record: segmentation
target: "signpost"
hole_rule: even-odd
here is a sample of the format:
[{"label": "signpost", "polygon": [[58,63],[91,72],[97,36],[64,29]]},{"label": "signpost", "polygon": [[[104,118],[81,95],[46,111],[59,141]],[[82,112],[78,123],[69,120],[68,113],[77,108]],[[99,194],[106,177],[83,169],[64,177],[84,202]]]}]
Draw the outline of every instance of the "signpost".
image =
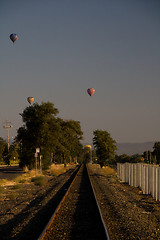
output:
[{"label": "signpost", "polygon": [[50,164],[50,175],[51,173],[51,168],[53,157],[53,153],[51,153]]},{"label": "signpost", "polygon": [[35,176],[37,176],[37,161],[38,153],[36,151],[35,156]]},{"label": "signpost", "polygon": [[42,155],[40,155],[40,174],[42,174],[42,164],[41,163]]},{"label": "signpost", "polygon": [[40,148],[36,148],[36,153],[40,153]]},{"label": "signpost", "polygon": [[38,153],[40,153],[40,148],[36,148],[35,157],[35,176],[37,176],[37,163]]}]

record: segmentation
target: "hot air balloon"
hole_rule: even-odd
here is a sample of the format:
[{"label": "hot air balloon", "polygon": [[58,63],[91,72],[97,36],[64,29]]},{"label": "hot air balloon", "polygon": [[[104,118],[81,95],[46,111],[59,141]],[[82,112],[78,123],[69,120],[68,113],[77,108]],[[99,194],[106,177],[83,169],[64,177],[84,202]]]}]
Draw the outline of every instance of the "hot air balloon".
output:
[{"label": "hot air balloon", "polygon": [[85,145],[84,148],[92,149],[92,146],[90,145]]},{"label": "hot air balloon", "polygon": [[27,100],[31,105],[34,100],[34,98],[32,97],[28,97]]},{"label": "hot air balloon", "polygon": [[88,88],[87,91],[90,96],[91,96],[95,93],[95,89],[93,88]]},{"label": "hot air balloon", "polygon": [[17,34],[14,33],[10,35],[10,38],[13,43],[14,43],[18,38]]}]

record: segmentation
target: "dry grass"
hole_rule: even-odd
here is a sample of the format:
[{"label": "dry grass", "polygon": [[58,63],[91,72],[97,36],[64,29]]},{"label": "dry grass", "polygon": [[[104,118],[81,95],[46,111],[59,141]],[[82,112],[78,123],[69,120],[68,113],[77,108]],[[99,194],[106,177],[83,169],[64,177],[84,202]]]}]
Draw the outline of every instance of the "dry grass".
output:
[{"label": "dry grass", "polygon": [[[32,171],[27,171],[27,172],[19,176],[12,180],[1,179],[0,182],[0,186],[11,186],[19,184],[21,184],[26,183],[24,184],[30,183],[32,178],[35,177],[35,170],[30,170]],[[64,173],[70,169],[73,168],[75,168],[76,165],[68,165],[65,167],[64,168],[64,164],[52,164],[51,169],[45,173],[44,174],[40,174],[39,170],[37,170],[37,175],[36,177],[47,175],[57,176]]]},{"label": "dry grass", "polygon": [[56,176],[57,176],[64,173],[70,169],[73,168],[71,169],[75,168],[76,165],[75,164],[73,165],[68,165],[65,167],[64,168],[64,164],[52,164],[50,171],[51,171],[51,175]]},{"label": "dry grass", "polygon": [[15,184],[16,183],[29,182],[30,182],[30,179],[35,176],[35,170],[30,170],[32,171],[29,171],[26,173],[19,176],[14,179]]},{"label": "dry grass", "polygon": [[0,186],[4,187],[5,186],[13,186],[15,184],[13,180],[1,179],[0,182]]},{"label": "dry grass", "polygon": [[102,175],[105,175],[110,176],[108,175],[116,176],[117,175],[115,170],[108,166],[101,168],[99,164],[91,164],[90,167],[91,167],[93,171],[98,171],[98,173]]},{"label": "dry grass", "polygon": [[94,174],[96,174],[106,177],[110,183],[117,183],[118,180],[117,176],[117,172],[115,170],[108,166],[101,168],[100,165],[96,164],[89,164],[89,168],[91,169]]},{"label": "dry grass", "polygon": [[0,186],[3,186],[9,181],[5,179],[0,179]]}]

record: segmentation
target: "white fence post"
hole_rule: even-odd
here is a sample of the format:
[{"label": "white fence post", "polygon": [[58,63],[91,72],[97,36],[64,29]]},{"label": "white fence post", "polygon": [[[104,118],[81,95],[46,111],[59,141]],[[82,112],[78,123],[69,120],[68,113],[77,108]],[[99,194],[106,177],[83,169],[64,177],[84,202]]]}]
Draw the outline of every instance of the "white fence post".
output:
[{"label": "white fence post", "polygon": [[156,180],[156,185],[155,183],[156,187],[155,185],[156,189],[155,192],[156,190],[155,196],[156,194],[156,200],[160,200],[160,167],[156,167],[156,178],[155,176]]},{"label": "white fence post", "polygon": [[159,196],[158,200],[160,201],[160,166],[158,169],[158,186],[159,184],[158,191]]},{"label": "white fence post", "polygon": [[142,171],[142,189],[144,195],[145,193],[145,180],[146,182],[145,175],[145,166],[143,164]]},{"label": "white fence post", "polygon": [[160,166],[158,169],[158,187],[159,185],[158,189],[158,193],[159,195],[158,199],[160,202]]},{"label": "white fence post", "polygon": [[117,163],[117,175],[120,179],[120,172],[119,171],[120,167],[120,163]]},{"label": "white fence post", "polygon": [[146,194],[149,194],[149,168],[150,167],[146,166]]},{"label": "white fence post", "polygon": [[117,175],[123,183],[124,182],[125,182],[129,184],[130,186],[139,187],[142,189],[143,194],[151,194],[153,198],[160,201],[160,167],[152,165],[148,165],[140,163],[132,164],[134,163],[127,163],[123,164],[121,163],[117,163]]},{"label": "white fence post", "polygon": [[142,169],[143,165],[141,164],[138,166],[140,167],[139,172],[139,186],[141,189],[142,185]]},{"label": "white fence post", "polygon": [[125,182],[128,183],[129,183],[129,163],[125,163],[126,169],[125,168],[126,173],[124,174],[126,174],[125,178]]},{"label": "white fence post", "polygon": [[156,168],[156,178],[155,176],[156,180],[156,184],[155,185],[156,191],[155,196],[156,194],[155,198],[156,196],[156,201],[157,201],[159,196],[158,195],[158,168]]},{"label": "white fence post", "polygon": [[131,185],[131,164],[129,164],[129,172],[128,170],[129,176],[129,185]]}]

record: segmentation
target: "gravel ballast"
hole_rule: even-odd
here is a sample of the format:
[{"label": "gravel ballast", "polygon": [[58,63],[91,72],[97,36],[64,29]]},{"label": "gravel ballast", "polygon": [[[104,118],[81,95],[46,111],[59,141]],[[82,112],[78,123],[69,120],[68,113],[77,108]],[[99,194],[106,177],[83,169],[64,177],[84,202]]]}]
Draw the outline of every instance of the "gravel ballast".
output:
[{"label": "gravel ballast", "polygon": [[[107,167],[102,169],[97,165],[88,164],[89,172],[103,216],[106,225],[110,236],[110,240],[120,240],[139,239],[143,240],[150,239],[160,239],[160,202],[155,200],[149,195],[143,195],[142,191],[138,188],[132,187],[124,183],[120,182],[116,175],[116,172],[112,171]],[[27,184],[23,183],[21,188],[17,189],[13,188],[13,186],[6,186],[4,192],[0,192],[0,240],[13,240],[37,239],[39,235],[42,231],[47,221],[53,212],[53,210],[60,198],[60,192],[64,191],[63,187],[65,183],[71,176],[75,169],[67,170],[69,171],[56,177],[49,177],[48,180],[44,186],[37,186],[32,183]]]},{"label": "gravel ballast", "polygon": [[155,200],[149,195],[143,195],[141,190],[138,188],[132,187],[124,183],[121,183],[120,181],[114,173],[110,174],[107,174],[107,167],[105,170],[93,165],[89,165],[89,170],[92,181],[100,207],[102,211],[103,217],[109,233],[111,240],[126,240],[139,239],[143,240],[150,239],[160,239],[160,202]]}]

